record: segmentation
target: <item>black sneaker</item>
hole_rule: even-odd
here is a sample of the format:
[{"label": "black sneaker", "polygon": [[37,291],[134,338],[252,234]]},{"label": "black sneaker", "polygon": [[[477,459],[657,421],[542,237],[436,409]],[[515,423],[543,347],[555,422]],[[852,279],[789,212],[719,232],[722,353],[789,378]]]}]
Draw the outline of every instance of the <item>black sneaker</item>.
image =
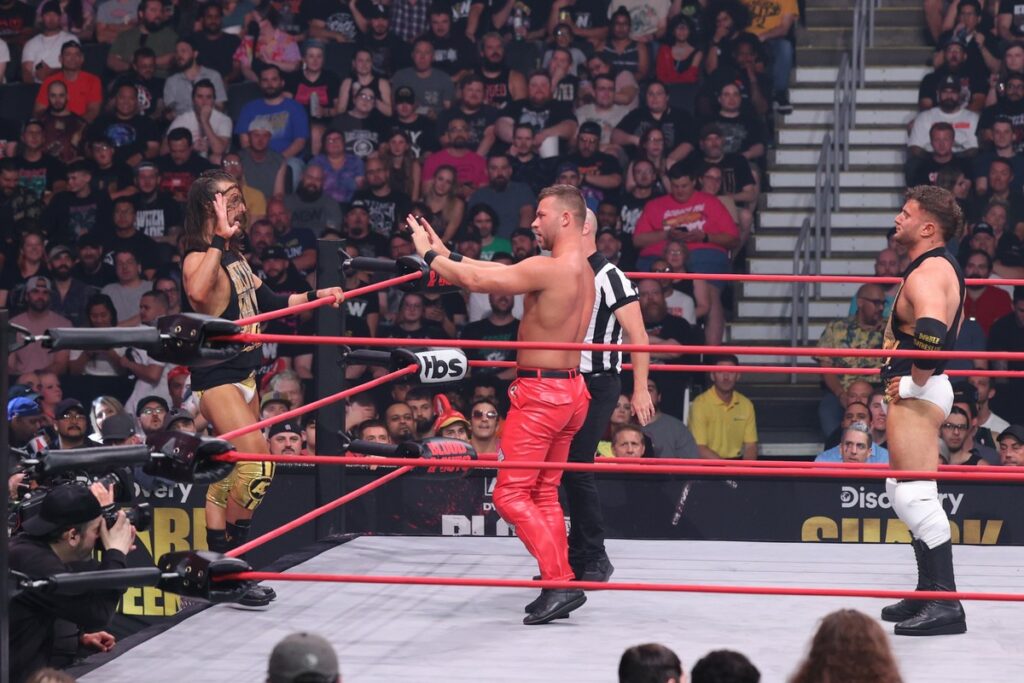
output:
[{"label": "black sneaker", "polygon": [[577,580],[582,581],[608,582],[614,571],[614,567],[610,562],[607,556],[601,559],[587,562],[582,572],[577,573]]},{"label": "black sneaker", "polygon": [[781,115],[787,115],[793,113],[793,107],[790,101],[788,91],[783,91],[777,94],[775,104],[775,111]]},{"label": "black sneaker", "polygon": [[244,593],[238,601],[233,603],[227,603],[232,607],[242,610],[261,611],[269,609],[270,603],[277,598],[276,593],[272,588],[256,585]]}]

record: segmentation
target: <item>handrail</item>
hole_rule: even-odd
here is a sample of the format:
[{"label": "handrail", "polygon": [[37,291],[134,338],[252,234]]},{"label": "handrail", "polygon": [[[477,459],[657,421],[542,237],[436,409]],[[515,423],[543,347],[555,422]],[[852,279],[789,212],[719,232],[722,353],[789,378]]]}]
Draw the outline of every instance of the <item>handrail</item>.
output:
[{"label": "handrail", "polygon": [[[791,291],[791,324],[790,343],[792,347],[808,345],[809,320],[809,295],[810,285],[806,282],[794,282]],[[812,226],[811,216],[804,218],[794,249],[793,268],[793,274],[809,274],[812,268],[811,251],[811,240],[818,241],[812,237]],[[790,376],[790,383],[794,385],[797,381],[797,374],[793,372]],[[815,244],[815,252],[818,251]]]}]

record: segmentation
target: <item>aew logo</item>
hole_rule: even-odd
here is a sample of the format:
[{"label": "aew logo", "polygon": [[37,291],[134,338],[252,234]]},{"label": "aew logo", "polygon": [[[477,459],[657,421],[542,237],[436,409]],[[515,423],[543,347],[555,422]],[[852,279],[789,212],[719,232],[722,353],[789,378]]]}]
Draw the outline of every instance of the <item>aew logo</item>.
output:
[{"label": "aew logo", "polygon": [[416,355],[420,370],[419,379],[421,383],[433,384],[457,381],[462,380],[468,372],[468,362],[466,356],[461,350],[453,349],[437,349],[428,351],[417,352]]}]

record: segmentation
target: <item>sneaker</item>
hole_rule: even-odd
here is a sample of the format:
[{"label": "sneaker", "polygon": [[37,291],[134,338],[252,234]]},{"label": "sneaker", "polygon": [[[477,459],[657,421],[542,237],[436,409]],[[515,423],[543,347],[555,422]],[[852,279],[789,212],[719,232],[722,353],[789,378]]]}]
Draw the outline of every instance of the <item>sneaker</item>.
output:
[{"label": "sneaker", "polygon": [[783,91],[777,94],[775,104],[774,104],[776,112],[781,115],[787,115],[793,113],[793,107],[790,102],[788,91]]},{"label": "sneaker", "polygon": [[614,571],[614,567],[610,562],[606,555],[603,559],[587,562],[583,571],[577,574],[577,580],[582,581],[608,582]]}]

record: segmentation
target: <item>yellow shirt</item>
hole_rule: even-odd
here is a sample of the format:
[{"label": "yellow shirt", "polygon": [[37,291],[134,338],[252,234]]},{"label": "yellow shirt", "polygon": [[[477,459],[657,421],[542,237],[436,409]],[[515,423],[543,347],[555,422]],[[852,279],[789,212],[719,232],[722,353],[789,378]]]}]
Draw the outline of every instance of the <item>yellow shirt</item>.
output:
[{"label": "yellow shirt", "polygon": [[247,212],[250,219],[250,224],[253,220],[265,217],[267,208],[266,203],[266,198],[263,192],[247,185],[242,185],[241,190],[246,207]]},{"label": "yellow shirt", "polygon": [[779,26],[782,18],[785,14],[799,15],[797,0],[743,0],[743,4],[750,10],[750,25],[747,30],[756,35],[760,35]]},{"label": "yellow shirt", "polygon": [[723,402],[714,389],[710,388],[695,399],[691,407],[688,426],[697,444],[711,449],[727,460],[741,457],[743,443],[757,443],[756,417],[753,402],[734,390],[730,403]]}]

